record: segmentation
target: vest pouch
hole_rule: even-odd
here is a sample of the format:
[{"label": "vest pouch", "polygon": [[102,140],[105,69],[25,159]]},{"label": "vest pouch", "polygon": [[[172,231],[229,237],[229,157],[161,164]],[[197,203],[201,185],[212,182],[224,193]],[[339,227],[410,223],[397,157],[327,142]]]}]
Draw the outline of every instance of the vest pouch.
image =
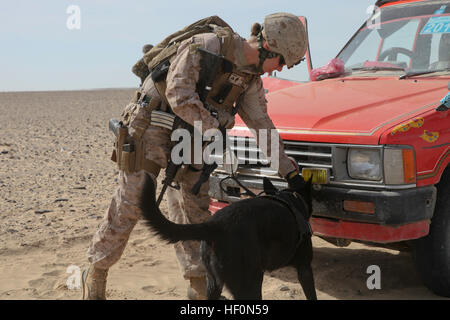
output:
[{"label": "vest pouch", "polygon": [[219,104],[223,104],[231,91],[233,87],[231,84],[227,83],[226,83],[222,85],[222,86],[219,90],[218,94],[211,98],[213,99],[213,100]]},{"label": "vest pouch", "polygon": [[128,126],[132,120],[132,118],[139,106],[136,102],[131,102],[126,106],[121,115],[122,119],[122,123],[126,126]]},{"label": "vest pouch", "polygon": [[119,169],[127,173],[131,173],[135,171],[136,154],[135,149],[133,144],[126,143],[122,147],[121,157]]},{"label": "vest pouch", "polygon": [[117,133],[117,137],[115,145],[116,154],[115,157],[116,158],[119,169],[121,168],[122,164],[122,153],[123,147],[126,143],[126,141],[128,137],[128,127],[124,126],[125,127],[119,127]]},{"label": "vest pouch", "polygon": [[154,83],[156,83],[165,80],[169,69],[170,67],[170,62],[171,61],[168,60],[164,61],[159,64],[152,70],[151,77]]}]

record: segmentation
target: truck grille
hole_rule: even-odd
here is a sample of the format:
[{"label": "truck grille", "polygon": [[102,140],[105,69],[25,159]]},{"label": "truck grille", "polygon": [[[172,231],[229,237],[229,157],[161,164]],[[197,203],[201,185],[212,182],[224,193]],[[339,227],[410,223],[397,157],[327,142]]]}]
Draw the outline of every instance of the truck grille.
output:
[{"label": "truck grille", "polygon": [[[271,169],[267,159],[258,147],[254,138],[232,136],[230,146],[235,153],[239,161],[239,168],[238,173],[241,174],[255,176],[277,176],[278,174],[275,170]],[[325,168],[332,170],[332,147],[326,144],[292,141],[284,141],[284,146],[286,154],[296,160],[300,168],[305,167]],[[219,165],[218,171],[223,170]]]},{"label": "truck grille", "polygon": [[294,158],[297,162],[300,167],[312,167],[325,168],[332,169],[332,152],[331,147],[323,144],[316,144],[293,141],[285,141],[284,144],[286,154]]}]

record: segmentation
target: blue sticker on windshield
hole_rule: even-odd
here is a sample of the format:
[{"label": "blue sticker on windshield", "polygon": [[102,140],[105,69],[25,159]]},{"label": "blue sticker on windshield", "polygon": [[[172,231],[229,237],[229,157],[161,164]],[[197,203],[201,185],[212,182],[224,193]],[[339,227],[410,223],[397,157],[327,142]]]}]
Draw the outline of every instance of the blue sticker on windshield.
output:
[{"label": "blue sticker on windshield", "polygon": [[421,34],[427,34],[446,33],[450,33],[450,16],[446,16],[442,17],[433,17],[429,19],[429,20],[420,33]]},{"label": "blue sticker on windshield", "polygon": [[446,6],[447,5],[442,5],[444,6],[441,6],[439,10],[435,11],[434,14],[438,15],[439,14],[443,14],[445,12]]}]

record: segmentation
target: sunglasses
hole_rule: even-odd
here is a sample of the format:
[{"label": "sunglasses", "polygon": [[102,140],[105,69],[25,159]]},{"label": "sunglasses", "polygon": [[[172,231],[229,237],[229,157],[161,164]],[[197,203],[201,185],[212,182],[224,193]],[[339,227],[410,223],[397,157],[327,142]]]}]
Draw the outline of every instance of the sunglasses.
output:
[{"label": "sunglasses", "polygon": [[[286,65],[286,63],[284,57],[282,55],[276,54],[276,56],[279,56],[279,65],[281,66]],[[296,63],[293,65],[295,66],[299,64],[306,59],[304,58],[301,59]]]}]

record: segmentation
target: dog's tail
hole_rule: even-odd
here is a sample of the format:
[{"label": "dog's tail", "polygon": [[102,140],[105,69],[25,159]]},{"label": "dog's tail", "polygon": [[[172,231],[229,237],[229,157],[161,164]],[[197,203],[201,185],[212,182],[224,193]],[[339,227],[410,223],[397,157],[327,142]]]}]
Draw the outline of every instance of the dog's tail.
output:
[{"label": "dog's tail", "polygon": [[215,223],[208,222],[197,224],[177,224],[167,219],[156,205],[156,189],[153,180],[147,174],[146,179],[144,184],[140,202],[140,207],[143,217],[146,221],[145,223],[159,236],[170,243],[174,243],[179,241],[194,240],[213,240],[216,238],[218,229]]}]

